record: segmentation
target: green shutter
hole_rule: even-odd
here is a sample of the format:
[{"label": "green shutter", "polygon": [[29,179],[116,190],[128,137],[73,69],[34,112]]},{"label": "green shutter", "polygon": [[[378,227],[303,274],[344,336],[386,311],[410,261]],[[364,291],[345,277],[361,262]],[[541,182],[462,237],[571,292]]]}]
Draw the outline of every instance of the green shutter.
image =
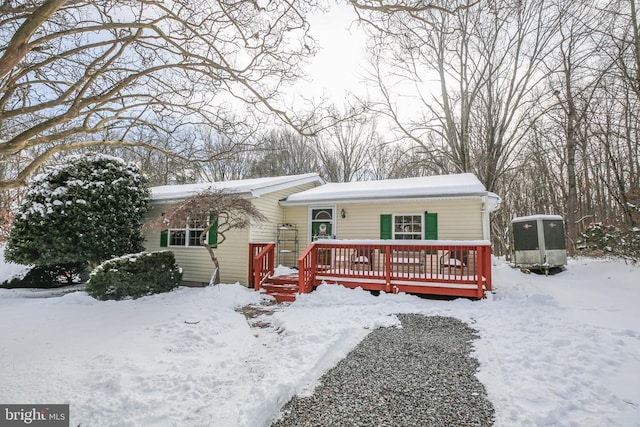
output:
[{"label": "green shutter", "polygon": [[389,240],[393,238],[392,229],[392,214],[384,214],[380,216],[380,239],[385,240]]},{"label": "green shutter", "polygon": [[210,215],[209,220],[210,225],[213,221],[213,226],[209,228],[208,235],[208,239],[207,243],[212,247],[215,248],[217,247],[218,237],[218,222],[217,217],[216,219],[214,215]]},{"label": "green shutter", "polygon": [[431,213],[425,212],[425,227],[424,236],[425,240],[438,240],[438,220],[437,213]]},{"label": "green shutter", "polygon": [[168,245],[168,230],[162,230],[160,234],[160,247],[167,247]]}]

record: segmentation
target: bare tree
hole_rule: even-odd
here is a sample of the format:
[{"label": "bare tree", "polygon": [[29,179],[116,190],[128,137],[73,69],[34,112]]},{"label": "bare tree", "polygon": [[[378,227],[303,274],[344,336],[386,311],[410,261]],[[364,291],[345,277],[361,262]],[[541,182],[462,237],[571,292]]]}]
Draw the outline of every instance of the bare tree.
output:
[{"label": "bare tree", "polygon": [[[578,238],[578,222],[582,216],[579,208],[578,185],[579,151],[585,154],[588,141],[588,123],[590,119],[590,106],[594,99],[598,87],[606,69],[594,66],[597,60],[597,53],[601,47],[590,28],[595,17],[593,11],[581,4],[569,4],[563,15],[565,17],[558,33],[557,48],[554,55],[547,59],[551,62],[549,77],[551,90],[557,102],[550,110],[549,116],[563,129],[564,135],[563,145],[565,152],[563,156],[566,173],[566,184],[562,187],[567,188],[565,216],[570,244],[569,249],[574,252],[573,242]],[[587,169],[583,168],[581,173],[586,173]]]},{"label": "bare tree", "polygon": [[[380,89],[380,96],[373,109],[391,119],[401,137],[422,147],[426,162],[444,172],[474,172],[490,190],[496,190],[521,148],[520,142],[533,122],[530,110],[544,94],[537,90],[544,77],[540,68],[541,61],[549,54],[561,17],[550,11],[544,1],[529,2],[494,2],[448,11],[434,10],[379,16],[371,30],[376,39],[371,78]],[[410,108],[402,109],[401,97],[412,97],[414,101]]]},{"label": "bare tree", "polygon": [[376,180],[400,178],[411,176],[415,173],[412,168],[409,150],[398,144],[382,143],[370,146],[367,152],[367,166],[369,179]]},{"label": "bare tree", "polygon": [[606,154],[607,174],[603,181],[622,213],[624,220],[629,227],[636,227],[639,223],[637,217],[637,203],[630,201],[629,197],[637,197],[640,187],[640,129],[637,118],[640,113],[640,24],[638,20],[638,2],[634,0],[613,0],[606,9],[610,18],[608,24],[602,31],[603,35],[608,41],[605,51],[609,53],[613,68],[604,80],[604,87],[606,103],[601,102],[592,106],[596,120],[594,120],[595,134]]},{"label": "bare tree", "polygon": [[198,194],[187,198],[175,204],[151,226],[155,229],[162,230],[174,227],[184,227],[190,220],[196,220],[201,224],[207,224],[199,236],[200,244],[206,248],[215,267],[211,279],[211,284],[220,284],[220,269],[219,262],[213,247],[208,243],[207,238],[208,233],[217,233],[217,245],[221,245],[226,239],[226,234],[229,230],[246,228],[253,222],[267,220],[252,203],[251,201],[238,194],[224,191],[212,191]]},{"label": "bare tree", "polygon": [[405,18],[417,19],[429,24],[434,23],[426,13],[434,11],[448,13],[453,13],[470,8],[481,2],[479,1],[460,0],[450,1],[443,0],[430,1],[392,0],[387,1],[375,0],[349,0],[349,3],[359,15],[361,20],[365,20],[374,25],[381,25],[387,19],[393,19],[394,16],[401,15]]},{"label": "bare tree", "polygon": [[323,176],[331,182],[349,182],[355,180],[369,179],[368,167],[369,151],[382,144],[377,129],[376,119],[368,115],[362,115],[358,116],[348,111],[344,115],[334,110],[331,115],[341,117],[340,122],[318,136],[316,150],[322,166]]},{"label": "bare tree", "polygon": [[[287,113],[278,97],[281,86],[299,75],[299,64],[315,50],[313,40],[308,37],[305,15],[314,2],[258,2],[247,0],[203,3],[184,0],[161,2],[153,0],[38,0],[17,0],[0,4],[0,99],[0,126],[3,130],[0,146],[0,156],[18,155],[39,146],[39,154],[13,175],[0,179],[0,189],[16,188],[25,184],[29,175],[56,153],[97,146],[143,146],[164,151],[152,142],[132,139],[135,129],[146,128],[171,134],[186,124],[210,126],[222,134],[249,134],[257,128],[256,113],[269,113],[301,132],[306,132],[313,124],[297,120],[294,113]],[[233,106],[231,102],[248,106],[255,114],[238,116],[229,113]]]},{"label": "bare tree", "polygon": [[260,177],[284,175],[299,174],[312,172],[316,172],[320,170],[320,161],[311,139],[295,133],[288,129],[282,129],[270,132],[258,141],[256,145],[256,150],[253,154],[250,176],[255,177]]}]

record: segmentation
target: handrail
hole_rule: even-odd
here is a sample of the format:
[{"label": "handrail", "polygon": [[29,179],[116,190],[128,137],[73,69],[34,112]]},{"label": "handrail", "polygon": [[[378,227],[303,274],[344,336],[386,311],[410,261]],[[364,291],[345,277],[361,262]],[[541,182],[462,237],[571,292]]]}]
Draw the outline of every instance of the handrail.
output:
[{"label": "handrail", "polygon": [[254,289],[258,291],[270,276],[274,274],[275,243],[250,243],[251,262],[250,263],[250,271],[252,268],[252,273],[251,277]]},{"label": "handrail", "polygon": [[336,282],[347,286],[389,292],[406,292],[483,298],[486,291],[491,291],[491,249],[490,242],[485,240],[463,241],[439,241],[319,240],[310,244],[298,259],[299,279],[299,293],[307,293],[323,281]]},{"label": "handrail", "polygon": [[315,281],[317,262],[317,254],[315,250],[315,243],[311,243],[298,258],[298,283],[299,293],[309,293],[312,291]]}]

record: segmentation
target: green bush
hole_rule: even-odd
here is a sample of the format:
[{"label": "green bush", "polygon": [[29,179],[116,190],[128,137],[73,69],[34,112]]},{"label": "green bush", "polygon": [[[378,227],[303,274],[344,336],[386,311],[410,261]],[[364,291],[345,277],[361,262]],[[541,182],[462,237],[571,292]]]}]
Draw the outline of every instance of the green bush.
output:
[{"label": "green bush", "polygon": [[83,273],[87,267],[85,263],[71,263],[67,264],[60,264],[44,266],[35,266],[22,277],[16,277],[10,280],[0,283],[0,288],[53,288],[80,282]]},{"label": "green bush", "polygon": [[51,168],[47,172],[32,178],[13,221],[5,252],[5,259],[19,264],[44,266],[69,263],[86,262],[93,267],[106,260],[129,253],[142,251],[144,238],[141,228],[148,208],[150,192],[146,180],[135,165],[129,164],[118,158],[104,155],[89,154],[69,158],[65,163]]},{"label": "green bush", "polygon": [[581,239],[577,244],[578,249],[588,254],[595,255],[610,255],[617,256],[636,261],[640,260],[640,228],[636,228],[627,229],[601,223],[593,223],[581,235]]},{"label": "green bush", "polygon": [[129,297],[133,298],[170,291],[179,285],[182,275],[181,271],[176,264],[174,254],[169,251],[149,253],[145,252],[127,255],[104,262],[93,271],[86,287],[88,294],[100,300],[119,300]]}]

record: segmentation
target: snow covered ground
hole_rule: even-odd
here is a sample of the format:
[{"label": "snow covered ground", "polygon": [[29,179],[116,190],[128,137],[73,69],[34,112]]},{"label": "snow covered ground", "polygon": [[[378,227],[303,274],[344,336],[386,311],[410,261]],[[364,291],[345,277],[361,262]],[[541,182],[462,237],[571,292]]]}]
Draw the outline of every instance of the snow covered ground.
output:
[{"label": "snow covered ground", "polygon": [[[283,404],[296,393],[311,393],[318,378],[352,349],[372,328],[398,326],[396,312],[452,316],[466,321],[481,333],[474,350],[481,365],[478,377],[484,383],[495,406],[498,426],[640,426],[640,269],[615,260],[571,259],[566,271],[553,276],[526,275],[497,260],[494,269],[495,294],[482,301],[437,301],[406,295],[373,296],[366,292],[325,285],[288,306],[278,306],[274,315],[262,315],[249,322],[236,308],[261,302],[260,294],[234,284],[202,289],[180,288],[172,293],[119,302],[99,302],[80,291],[63,296],[19,290],[0,290],[0,403],[70,403],[72,426],[267,426]],[[0,277],[12,267],[0,262]]]}]

